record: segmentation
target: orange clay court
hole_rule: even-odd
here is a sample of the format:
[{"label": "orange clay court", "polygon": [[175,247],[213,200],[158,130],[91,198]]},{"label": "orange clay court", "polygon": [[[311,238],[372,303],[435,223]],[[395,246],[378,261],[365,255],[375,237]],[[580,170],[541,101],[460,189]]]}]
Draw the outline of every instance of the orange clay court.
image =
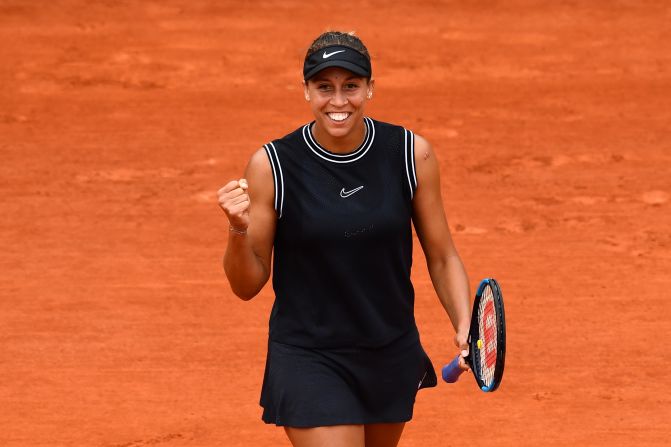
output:
[{"label": "orange clay court", "polygon": [[[268,315],[273,298],[269,285],[252,302],[240,302],[230,291],[220,264],[227,239],[227,222],[216,201],[216,189],[241,175],[250,153],[312,119],[301,92],[301,63],[310,40],[326,29],[356,30],[371,50],[377,89],[367,114],[411,128],[433,143],[441,164],[444,201],[455,239],[474,289],[483,276],[496,276],[504,291],[508,328],[507,370],[497,393],[482,394],[471,377],[419,392],[413,421],[407,425],[401,446],[664,446],[670,440],[671,284],[671,4],[667,1],[457,1],[304,3],[290,0],[251,2],[66,0],[50,2],[0,0],[0,443],[1,447],[289,446],[283,431],[260,421],[259,397],[265,357]],[[452,329],[432,289],[418,243],[415,252],[416,315],[424,346],[437,369],[456,355]]]}]

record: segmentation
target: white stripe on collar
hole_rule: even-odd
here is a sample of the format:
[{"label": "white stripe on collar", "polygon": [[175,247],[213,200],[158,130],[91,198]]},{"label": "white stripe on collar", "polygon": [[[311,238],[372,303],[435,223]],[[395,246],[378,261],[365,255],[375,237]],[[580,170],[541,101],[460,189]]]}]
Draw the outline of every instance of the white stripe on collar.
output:
[{"label": "white stripe on collar", "polygon": [[336,154],[325,149],[314,139],[311,129],[314,122],[305,125],[302,130],[303,137],[309,149],[318,156],[325,160],[336,163],[348,163],[356,161],[365,155],[372,145],[375,137],[375,128],[372,118],[364,117],[366,131],[363,142],[357,149],[350,153],[346,154]]}]

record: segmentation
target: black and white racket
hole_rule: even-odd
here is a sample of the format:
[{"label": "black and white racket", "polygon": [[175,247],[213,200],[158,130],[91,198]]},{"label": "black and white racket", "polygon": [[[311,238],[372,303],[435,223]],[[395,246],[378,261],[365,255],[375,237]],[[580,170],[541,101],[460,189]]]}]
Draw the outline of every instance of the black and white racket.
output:
[{"label": "black and white racket", "polygon": [[[477,290],[474,303],[468,340],[469,346],[469,355],[464,358],[475,377],[477,384],[483,392],[494,392],[500,384],[504,370],[506,346],[506,330],[503,300],[500,288],[496,280],[491,277],[483,280]],[[458,365],[459,355],[453,361],[443,367],[442,372],[443,379],[449,383],[455,382],[464,371]]]}]

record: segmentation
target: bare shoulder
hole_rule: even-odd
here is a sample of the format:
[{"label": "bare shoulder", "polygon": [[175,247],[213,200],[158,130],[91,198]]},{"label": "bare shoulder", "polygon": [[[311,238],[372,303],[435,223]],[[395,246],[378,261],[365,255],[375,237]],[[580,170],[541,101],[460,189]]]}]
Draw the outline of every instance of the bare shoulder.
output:
[{"label": "bare shoulder", "polygon": [[246,169],[246,175],[250,174],[259,175],[268,175],[272,176],[272,171],[269,159],[264,148],[260,148],[254,152],[250,158],[248,165]]},{"label": "bare shoulder", "polygon": [[428,140],[420,135],[415,134],[415,159],[416,163],[425,162],[433,158],[435,159],[435,155],[432,146]]},{"label": "bare shoulder", "polygon": [[415,149],[414,154],[416,171],[418,183],[418,188],[420,188],[423,183],[426,184],[426,181],[433,183],[438,176],[439,164],[434,149],[428,140],[419,135],[415,134]]},{"label": "bare shoulder", "polygon": [[269,160],[264,148],[260,148],[252,154],[245,170],[244,175],[248,182],[250,195],[263,199],[271,199],[274,194],[274,184],[272,170]]}]

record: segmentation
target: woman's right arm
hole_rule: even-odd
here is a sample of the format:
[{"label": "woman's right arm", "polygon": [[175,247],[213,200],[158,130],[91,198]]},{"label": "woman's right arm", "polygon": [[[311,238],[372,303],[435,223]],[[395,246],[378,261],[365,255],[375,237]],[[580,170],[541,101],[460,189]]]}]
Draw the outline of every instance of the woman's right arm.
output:
[{"label": "woman's right arm", "polygon": [[234,293],[243,300],[249,300],[259,292],[269,279],[271,270],[271,257],[277,218],[273,204],[274,200],[274,183],[270,163],[263,148],[253,154],[246,169],[244,179],[231,181],[218,191],[219,203],[229,221],[228,243],[224,257],[224,270]]}]

